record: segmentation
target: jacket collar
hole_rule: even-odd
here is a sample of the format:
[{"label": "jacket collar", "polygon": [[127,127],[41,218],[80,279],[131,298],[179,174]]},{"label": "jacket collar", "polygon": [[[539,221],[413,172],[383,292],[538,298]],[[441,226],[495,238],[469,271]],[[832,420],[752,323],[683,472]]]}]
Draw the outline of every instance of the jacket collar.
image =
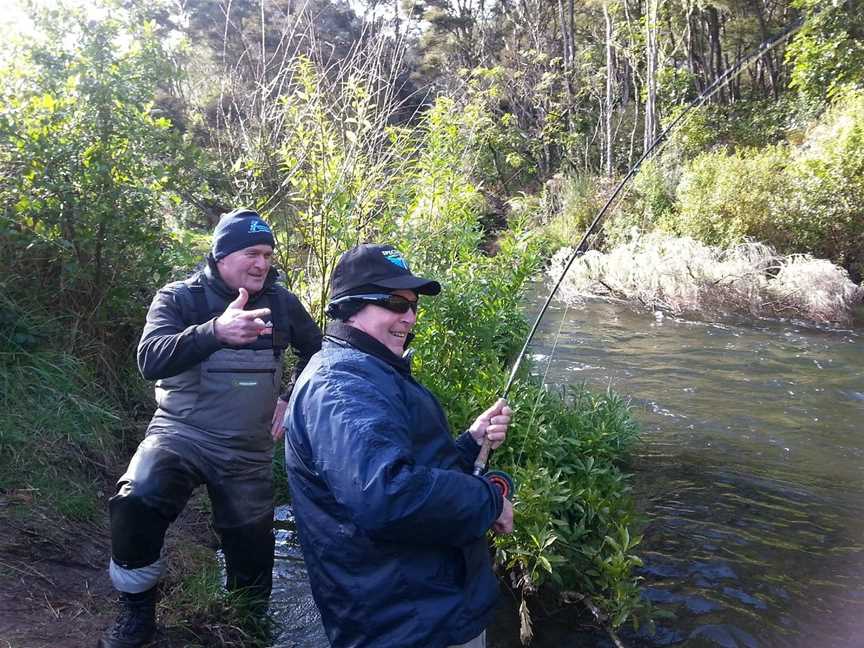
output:
[{"label": "jacket collar", "polygon": [[[205,262],[202,272],[207,282],[214,291],[222,297],[231,300],[235,299],[238,295],[238,291],[227,286],[221,277],[215,260],[209,252],[205,258]],[[266,278],[261,291],[253,295],[250,295],[250,302],[254,302],[260,295],[264,293],[275,284],[279,277],[278,272],[274,267],[271,267]]]},{"label": "jacket collar", "polygon": [[411,371],[410,361],[406,358],[397,356],[378,340],[357,328],[340,321],[333,321],[326,328],[325,337],[345,342],[359,350],[375,357],[389,364],[402,373],[410,375]]}]

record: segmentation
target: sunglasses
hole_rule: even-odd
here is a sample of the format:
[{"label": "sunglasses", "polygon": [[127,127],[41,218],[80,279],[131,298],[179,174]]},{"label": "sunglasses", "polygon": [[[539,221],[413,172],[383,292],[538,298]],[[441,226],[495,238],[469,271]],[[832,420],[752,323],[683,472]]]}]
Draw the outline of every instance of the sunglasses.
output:
[{"label": "sunglasses", "polygon": [[410,309],[415,313],[417,312],[418,300],[410,300],[399,295],[384,293],[372,293],[370,294],[351,295],[334,301],[333,304],[348,302],[353,301],[358,301],[375,305],[396,313],[404,314]]}]

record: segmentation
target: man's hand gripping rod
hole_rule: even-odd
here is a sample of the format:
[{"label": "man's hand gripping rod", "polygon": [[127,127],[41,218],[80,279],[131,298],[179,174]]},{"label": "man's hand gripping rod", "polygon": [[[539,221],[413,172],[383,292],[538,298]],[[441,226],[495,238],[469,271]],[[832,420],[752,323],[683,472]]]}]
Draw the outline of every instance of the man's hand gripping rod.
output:
[{"label": "man's hand gripping rod", "polygon": [[[497,470],[486,471],[486,469],[492,449],[490,440],[487,436],[483,441],[481,448],[474,463],[472,475],[484,477],[500,490],[503,496],[511,501],[515,492],[515,483],[511,475],[503,471]],[[512,385],[522,357],[530,340],[530,335],[515,363],[501,398],[505,401]],[[535,331],[539,322],[535,322]]]}]

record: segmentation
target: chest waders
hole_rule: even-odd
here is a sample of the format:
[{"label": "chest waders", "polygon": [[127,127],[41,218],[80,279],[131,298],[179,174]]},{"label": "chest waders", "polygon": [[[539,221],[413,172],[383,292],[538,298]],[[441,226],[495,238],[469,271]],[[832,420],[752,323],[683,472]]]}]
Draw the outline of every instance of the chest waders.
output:
[{"label": "chest waders", "polygon": [[[156,412],[110,503],[112,558],[109,570],[114,586],[125,596],[141,596],[153,592],[162,572],[161,552],[167,527],[178,517],[195,488],[205,484],[212,504],[214,524],[222,540],[229,590],[245,590],[265,607],[271,590],[274,547],[271,420],[281,384],[282,353],[290,341],[278,292],[271,287],[254,306],[270,308],[273,327],[272,343],[265,337],[243,348],[221,348],[198,364],[177,375],[156,381]],[[195,316],[184,317],[187,325],[206,322],[225,310],[226,300],[215,294],[211,286],[187,283],[195,303]],[[107,632],[103,646],[132,646],[141,644],[110,640]]]}]

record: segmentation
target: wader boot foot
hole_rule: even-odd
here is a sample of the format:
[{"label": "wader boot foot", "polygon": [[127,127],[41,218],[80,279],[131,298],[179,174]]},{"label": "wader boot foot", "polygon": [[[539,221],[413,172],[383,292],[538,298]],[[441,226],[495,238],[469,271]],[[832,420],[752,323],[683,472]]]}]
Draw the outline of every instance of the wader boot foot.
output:
[{"label": "wader boot foot", "polygon": [[119,600],[121,608],[116,620],[104,633],[98,644],[98,648],[141,648],[149,643],[155,634],[156,626],[155,619],[156,587],[139,594],[120,593]]}]

